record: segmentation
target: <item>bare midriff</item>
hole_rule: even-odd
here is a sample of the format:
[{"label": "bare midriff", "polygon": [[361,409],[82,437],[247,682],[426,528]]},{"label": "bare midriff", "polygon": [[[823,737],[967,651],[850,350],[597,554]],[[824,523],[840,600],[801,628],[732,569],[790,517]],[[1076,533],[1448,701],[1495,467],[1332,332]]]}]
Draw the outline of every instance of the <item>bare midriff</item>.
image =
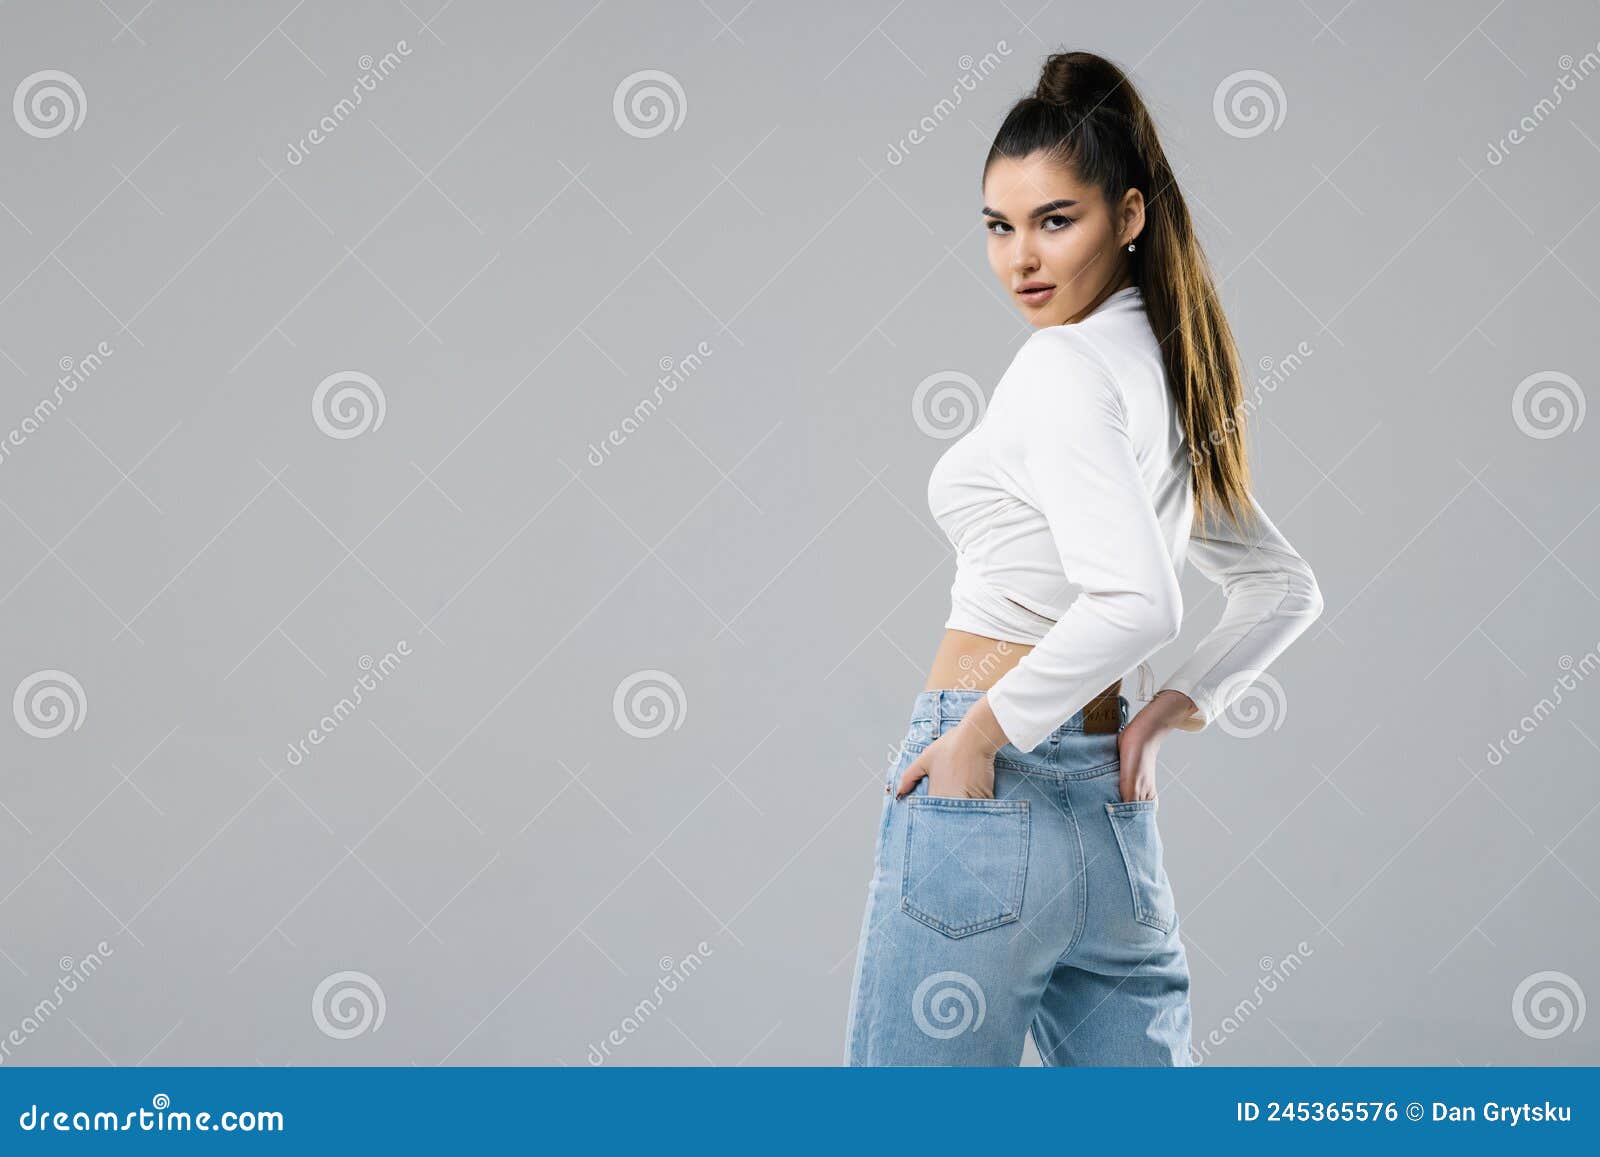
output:
[{"label": "bare midriff", "polygon": [[[1033,645],[999,640],[947,627],[935,656],[924,691],[955,690],[987,691],[1033,649]],[[1101,692],[1083,708],[1084,730],[1096,733],[1118,731],[1120,718],[1120,679]]]},{"label": "bare midriff", "polygon": [[947,629],[936,652],[924,690],[963,690],[986,691],[1032,649],[1032,644],[1002,641],[956,629]]}]

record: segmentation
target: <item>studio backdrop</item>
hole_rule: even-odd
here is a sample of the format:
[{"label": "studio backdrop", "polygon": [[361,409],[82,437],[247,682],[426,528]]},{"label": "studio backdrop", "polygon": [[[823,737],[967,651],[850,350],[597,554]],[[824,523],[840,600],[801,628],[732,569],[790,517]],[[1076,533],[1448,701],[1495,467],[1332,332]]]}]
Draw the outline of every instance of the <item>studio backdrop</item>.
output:
[{"label": "studio backdrop", "polygon": [[[0,746],[0,1055],[8,1065],[837,1065],[883,782],[947,614],[954,560],[925,503],[929,466],[972,423],[1029,330],[986,267],[979,176],[997,123],[1053,50],[1092,49],[1126,68],[1148,100],[1200,230],[1244,358],[1256,494],[1318,574],[1326,611],[1222,721],[1162,746],[1162,831],[1193,973],[1194,1051],[1201,1064],[1571,1064],[1600,1062],[1584,999],[1600,990],[1600,528],[1595,481],[1600,293],[1600,14],[1589,4],[966,3],[260,2],[17,0],[0,10],[0,321]],[[1221,591],[1189,571],[1183,636],[1151,661],[1161,679],[1221,612]]]}]

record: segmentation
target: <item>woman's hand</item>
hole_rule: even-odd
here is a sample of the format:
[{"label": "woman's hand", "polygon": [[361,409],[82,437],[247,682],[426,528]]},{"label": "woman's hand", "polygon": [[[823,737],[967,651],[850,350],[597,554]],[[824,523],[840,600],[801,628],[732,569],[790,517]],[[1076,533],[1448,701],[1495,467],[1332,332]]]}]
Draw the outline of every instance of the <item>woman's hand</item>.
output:
[{"label": "woman's hand", "polygon": [[940,736],[910,764],[893,790],[896,800],[909,793],[925,775],[929,778],[928,796],[994,799],[994,755],[1006,742],[985,698],[977,701],[955,729]]},{"label": "woman's hand", "polygon": [[963,743],[959,728],[939,737],[908,766],[895,791],[896,800],[912,791],[919,780],[929,776],[928,796],[988,799],[994,798],[994,752],[985,754],[981,747]]},{"label": "woman's hand", "polygon": [[1125,802],[1156,799],[1155,774],[1161,742],[1167,733],[1177,728],[1180,722],[1189,718],[1196,709],[1189,697],[1177,691],[1163,689],[1132,718],[1118,736],[1118,750],[1120,763],[1119,788],[1121,799]]}]

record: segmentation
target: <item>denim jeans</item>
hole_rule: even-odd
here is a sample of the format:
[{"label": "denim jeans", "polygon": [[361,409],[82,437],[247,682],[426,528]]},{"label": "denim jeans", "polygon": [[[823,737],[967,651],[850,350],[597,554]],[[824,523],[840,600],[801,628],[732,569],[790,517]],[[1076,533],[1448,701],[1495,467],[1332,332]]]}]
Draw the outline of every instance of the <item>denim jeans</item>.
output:
[{"label": "denim jeans", "polygon": [[[1019,1065],[1029,1029],[1045,1065],[1190,1065],[1189,975],[1172,888],[1164,869],[1156,801],[1120,801],[1117,733],[1085,734],[1080,711],[1028,753],[1006,744],[996,755],[994,800],[930,796],[927,776],[902,800],[885,793],[858,950],[846,1030],[845,1065]],[[894,785],[918,753],[955,726],[983,692],[941,689],[917,694],[907,735],[885,781]],[[1128,702],[1120,699],[1121,726],[1127,726]]]}]

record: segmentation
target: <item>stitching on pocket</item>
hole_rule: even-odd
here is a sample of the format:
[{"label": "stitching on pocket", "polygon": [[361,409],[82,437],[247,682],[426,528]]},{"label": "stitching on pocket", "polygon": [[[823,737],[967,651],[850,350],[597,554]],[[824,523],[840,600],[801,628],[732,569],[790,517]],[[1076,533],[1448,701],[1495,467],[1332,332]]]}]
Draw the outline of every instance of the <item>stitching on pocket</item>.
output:
[{"label": "stitching on pocket", "polygon": [[1119,815],[1137,815],[1143,813],[1154,813],[1157,809],[1157,800],[1140,800],[1111,802],[1106,803],[1108,818],[1124,862],[1125,873],[1129,881],[1135,920],[1164,933],[1170,933],[1175,925],[1177,918],[1175,910],[1170,919],[1163,919],[1160,913],[1149,909],[1146,905],[1136,878],[1138,874],[1136,866],[1137,857],[1132,853],[1123,833]]},{"label": "stitching on pocket", "polygon": [[[902,869],[901,911],[953,940],[1019,920],[1025,889],[1027,859],[1031,835],[1031,817],[1028,800],[1004,799],[978,799],[924,795],[907,797],[907,819],[906,844]],[[963,810],[1016,817],[1015,828],[999,838],[1012,839],[1017,845],[1014,870],[1002,891],[994,892],[995,902],[1004,906],[999,914],[960,925],[952,925],[936,914],[914,903],[911,896],[913,884],[913,856],[918,813],[959,812]],[[971,872],[959,861],[959,847],[941,854],[935,868],[950,860],[958,870]]]}]

